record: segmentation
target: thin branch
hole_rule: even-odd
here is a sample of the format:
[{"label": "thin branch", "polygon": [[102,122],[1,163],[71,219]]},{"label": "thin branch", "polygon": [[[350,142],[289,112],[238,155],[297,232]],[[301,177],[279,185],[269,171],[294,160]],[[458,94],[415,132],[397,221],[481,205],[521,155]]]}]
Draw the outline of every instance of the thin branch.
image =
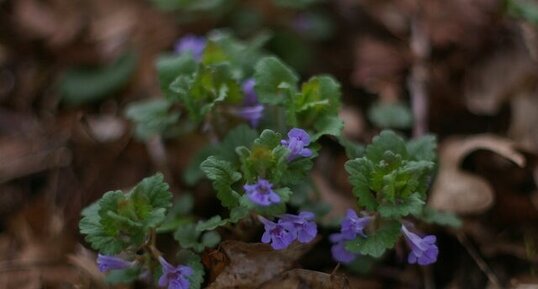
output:
[{"label": "thin branch", "polygon": [[465,234],[460,232],[456,235],[459,241],[464,247],[483,273],[485,274],[491,284],[495,288],[501,289],[502,287],[498,278],[492,271],[487,264],[482,258],[476,249],[472,245]]},{"label": "thin branch", "polygon": [[414,118],[413,135],[417,137],[424,135],[428,130],[428,97],[426,88],[426,84],[428,79],[428,71],[426,63],[430,53],[430,44],[427,34],[424,30],[424,25],[420,19],[420,10],[411,21],[411,32],[410,47],[414,57],[414,61],[412,66],[410,75],[408,79],[408,88],[410,93],[411,99],[412,110]]}]

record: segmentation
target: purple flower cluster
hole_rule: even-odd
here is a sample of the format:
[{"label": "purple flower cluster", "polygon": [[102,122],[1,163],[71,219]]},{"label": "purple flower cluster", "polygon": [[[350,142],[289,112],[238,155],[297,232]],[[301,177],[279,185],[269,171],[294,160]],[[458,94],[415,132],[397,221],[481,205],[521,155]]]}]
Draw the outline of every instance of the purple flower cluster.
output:
[{"label": "purple flower cluster", "polygon": [[263,206],[270,206],[268,205],[279,203],[281,200],[280,196],[275,192],[273,191],[272,186],[273,186],[267,179],[259,178],[256,184],[247,184],[243,186],[244,189],[250,201],[258,205]]},{"label": "purple flower cluster", "polygon": [[166,261],[163,257],[159,257],[159,261],[162,267],[163,272],[159,279],[158,283],[160,287],[166,287],[169,289],[188,289],[190,285],[190,281],[186,278],[193,274],[193,270],[189,266],[179,265],[175,267]]},{"label": "purple flower cluster", "polygon": [[309,148],[305,148],[310,144],[310,137],[306,131],[302,129],[298,128],[293,128],[288,132],[287,137],[288,135],[288,140],[281,140],[281,144],[286,147],[289,151],[288,161],[291,161],[299,157],[311,157],[313,153]]},{"label": "purple flower cluster", "polygon": [[329,239],[334,243],[331,249],[332,257],[337,261],[343,263],[349,263],[353,261],[359,255],[349,251],[345,248],[346,241],[352,240],[356,238],[357,236],[366,237],[364,231],[365,227],[369,224],[372,218],[367,216],[363,217],[359,217],[355,211],[349,208],[345,217],[341,223],[341,229],[340,233],[332,234]]},{"label": "purple flower cluster", "polygon": [[264,218],[260,216],[258,218],[264,225],[265,230],[261,240],[264,243],[271,243],[272,248],[276,250],[286,249],[294,240],[298,240],[301,243],[308,243],[314,239],[317,234],[317,226],[314,221],[315,215],[310,212],[302,212],[297,215],[285,214],[280,216],[280,218],[276,223]]},{"label": "purple flower cluster", "polygon": [[98,254],[97,260],[97,264],[100,271],[103,272],[107,272],[111,270],[116,270],[125,269],[131,266],[132,266],[133,263],[125,260],[121,258],[114,256],[110,256],[106,255]]},{"label": "purple flower cluster", "polygon": [[408,256],[408,263],[413,264],[417,263],[422,266],[431,264],[436,263],[439,251],[436,242],[436,237],[432,235],[428,235],[423,238],[414,233],[409,231],[403,224],[401,230],[403,233],[406,241],[411,250]]},{"label": "purple flower cluster", "polygon": [[184,53],[191,52],[195,60],[199,61],[201,58],[206,45],[206,39],[201,36],[197,36],[190,34],[183,36],[180,40],[176,42],[175,47],[175,53]]},{"label": "purple flower cluster", "polygon": [[251,127],[257,127],[261,118],[263,117],[264,106],[258,102],[257,96],[254,90],[255,83],[254,79],[250,78],[245,81],[242,86],[242,89],[245,95],[242,106],[233,110],[232,109],[232,113],[248,121]]}]

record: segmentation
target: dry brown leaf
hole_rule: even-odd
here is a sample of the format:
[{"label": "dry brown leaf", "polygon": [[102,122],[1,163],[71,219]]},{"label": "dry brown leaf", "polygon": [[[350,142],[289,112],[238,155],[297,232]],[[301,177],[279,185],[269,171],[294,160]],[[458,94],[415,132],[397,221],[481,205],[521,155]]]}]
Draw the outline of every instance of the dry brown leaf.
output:
[{"label": "dry brown leaf", "polygon": [[98,269],[96,262],[96,257],[94,253],[85,248],[79,244],[75,253],[73,254],[68,254],[67,258],[71,264],[87,275],[93,282],[98,284],[104,287],[104,280],[105,274]]},{"label": "dry brown leaf", "polygon": [[531,91],[528,91],[511,100],[511,105],[512,115],[510,123],[510,127],[508,133],[509,137],[524,148],[534,152],[538,152],[538,126],[536,125],[538,122],[538,92],[535,88]]},{"label": "dry brown leaf", "polygon": [[347,289],[351,288],[348,281],[345,277],[333,275],[321,272],[301,269],[295,269],[285,272],[276,278],[275,278],[263,284],[259,289]]},{"label": "dry brown leaf", "polygon": [[355,202],[351,198],[347,198],[342,194],[334,190],[333,187],[328,182],[325,177],[323,177],[322,173],[318,171],[314,171],[312,174],[312,178],[319,192],[321,200],[329,204],[331,208],[330,212],[325,216],[324,215],[324,220],[329,221],[337,219],[345,215],[346,211],[354,206]]},{"label": "dry brown leaf", "polygon": [[81,12],[73,1],[68,0],[60,1],[47,1],[21,0],[15,2],[13,19],[17,26],[16,26],[21,33],[25,34],[31,38],[44,39],[48,41],[53,46],[64,45],[75,38],[82,28],[82,21]]},{"label": "dry brown leaf", "polygon": [[268,244],[254,243],[247,243],[235,241],[226,241],[220,244],[220,248],[229,259],[230,263],[216,278],[206,289],[242,289],[257,288],[264,283],[285,271],[291,269],[296,261],[308,251],[309,251],[316,242],[312,242],[308,244],[302,244],[295,242],[286,249],[282,250],[273,250]]},{"label": "dry brown leaf", "polygon": [[89,128],[89,131],[94,139],[101,143],[112,142],[119,140],[127,131],[127,125],[124,120],[116,116],[104,114],[100,115],[86,116],[87,123]]},{"label": "dry brown leaf", "polygon": [[355,57],[355,68],[351,78],[352,83],[357,86],[362,86],[376,93],[380,93],[382,98],[396,99],[399,97],[400,91],[399,87],[405,76],[405,70],[408,66],[410,61],[408,49],[388,42],[372,38],[364,38],[357,42]]},{"label": "dry brown leaf", "polygon": [[46,170],[52,168],[66,166],[71,162],[71,151],[62,145],[60,141],[56,140],[52,141],[48,141],[43,139],[9,138],[4,138],[0,140],[0,183],[13,179]]},{"label": "dry brown leaf", "polygon": [[343,133],[345,137],[352,139],[358,139],[364,134],[365,130],[365,126],[366,126],[363,114],[358,110],[354,108],[350,107],[343,107],[339,113],[339,117],[343,120],[344,124]]},{"label": "dry brown leaf", "polygon": [[494,17],[502,8],[499,0],[455,0],[451,1],[439,0],[421,0],[420,3],[422,17],[429,34],[428,38],[431,40],[432,46],[443,46],[454,45],[468,47],[474,47],[478,46],[495,26]]},{"label": "dry brown leaf", "polygon": [[440,147],[440,166],[438,175],[435,181],[429,203],[431,207],[444,211],[460,214],[471,214],[483,212],[492,206],[494,199],[493,189],[487,181],[482,178],[470,173],[461,170],[460,165],[467,155],[476,150],[489,150],[513,162],[522,168],[525,164],[525,159],[523,155],[514,149],[514,142],[507,139],[492,135],[485,134],[466,138],[455,138],[444,141]]},{"label": "dry brown leaf", "polygon": [[537,66],[533,61],[527,50],[522,43],[521,43],[509,49],[502,50],[497,52],[475,67],[468,72],[465,77],[465,92],[464,92],[467,108],[472,112],[476,114],[481,114],[492,115],[498,112],[502,104],[510,98],[518,94],[523,90],[528,90],[535,83],[538,76],[537,71]]}]

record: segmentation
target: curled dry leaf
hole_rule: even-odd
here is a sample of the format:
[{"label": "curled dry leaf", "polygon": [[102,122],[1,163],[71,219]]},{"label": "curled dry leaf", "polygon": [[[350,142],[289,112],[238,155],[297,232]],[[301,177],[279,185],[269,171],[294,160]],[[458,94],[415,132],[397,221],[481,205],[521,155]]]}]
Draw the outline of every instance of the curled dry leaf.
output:
[{"label": "curled dry leaf", "polygon": [[343,277],[315,271],[300,269],[295,269],[285,272],[276,278],[275,278],[263,284],[259,289],[347,289],[351,288],[347,279]]},{"label": "curled dry leaf", "polygon": [[302,244],[295,242],[286,249],[278,251],[272,249],[269,245],[258,243],[247,243],[235,241],[225,241],[220,244],[220,249],[228,257],[230,262],[207,288],[208,289],[242,289],[257,288],[262,284],[272,279],[283,272],[292,268],[297,260],[313,247],[314,242],[307,244]]},{"label": "curled dry leaf", "polygon": [[507,139],[488,134],[465,138],[455,138],[444,141],[440,147],[440,166],[438,175],[434,184],[432,193],[429,202],[430,206],[439,210],[451,212],[459,214],[470,214],[483,212],[492,206],[494,199],[493,189],[489,183],[484,179],[473,174],[461,170],[460,165],[467,155],[476,150],[489,150],[513,162],[522,168],[525,164],[525,159],[523,155],[514,149],[514,143]]}]

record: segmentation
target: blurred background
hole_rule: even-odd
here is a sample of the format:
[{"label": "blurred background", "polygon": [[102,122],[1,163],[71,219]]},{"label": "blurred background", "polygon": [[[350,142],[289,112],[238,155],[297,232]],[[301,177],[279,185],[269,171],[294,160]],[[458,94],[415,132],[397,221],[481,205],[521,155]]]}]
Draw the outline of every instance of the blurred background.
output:
[{"label": "blurred background", "polygon": [[[0,0],[0,288],[108,288],[95,265],[95,256],[78,232],[79,211],[109,190],[128,188],[155,171],[162,171],[175,194],[191,191],[195,197],[194,212],[205,217],[216,203],[207,183],[192,187],[182,177],[196,150],[208,140],[194,133],[184,137],[139,139],[125,111],[132,102],[162,98],[154,64],[159,54],[173,52],[176,41],[186,35],[202,35],[220,28],[240,39],[264,41],[263,49],[276,55],[300,72],[302,80],[319,73],[331,74],[342,84],[344,133],[356,142],[367,143],[383,128],[392,128],[409,137],[433,133],[439,140],[439,172],[430,192],[430,206],[462,216],[463,226],[458,229],[435,228],[441,252],[437,265],[423,270],[396,262],[382,262],[362,273],[345,271],[352,288],[538,288],[538,169],[537,164],[538,142],[538,1],[526,0],[139,0]],[[328,138],[313,175],[327,203],[342,212],[352,199],[343,165],[347,158],[341,148]],[[305,267],[328,272],[333,269],[327,243],[320,261],[303,261]],[[146,288],[143,283],[117,288]]]}]

